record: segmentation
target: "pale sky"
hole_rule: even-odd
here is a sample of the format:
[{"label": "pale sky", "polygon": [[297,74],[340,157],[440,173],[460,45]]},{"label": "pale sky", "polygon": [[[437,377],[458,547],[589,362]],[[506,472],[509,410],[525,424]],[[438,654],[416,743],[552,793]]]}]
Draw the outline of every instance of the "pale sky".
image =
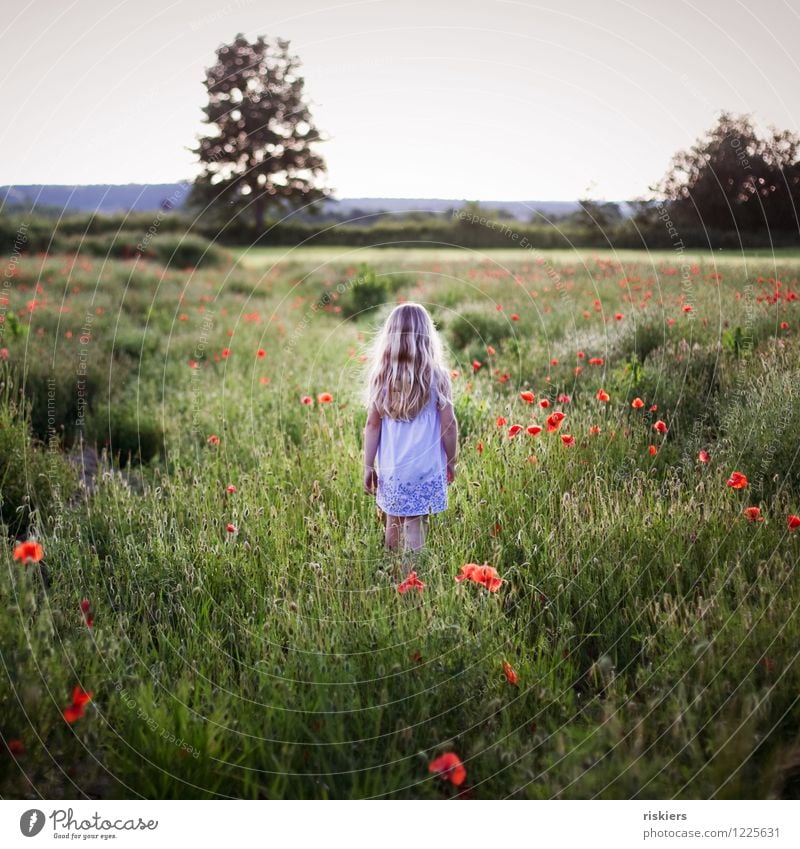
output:
[{"label": "pale sky", "polygon": [[321,0],[122,0],[21,0],[4,13],[0,41],[0,86],[5,104],[0,135],[0,184],[170,182],[193,177],[198,169],[189,150],[202,128],[203,70],[214,62],[216,47],[241,32],[253,40],[259,34],[286,37],[301,60],[317,126],[330,138],[320,148],[328,163],[328,184],[339,197],[446,197],[484,200],[571,199],[581,196],[619,200],[641,196],[666,170],[673,151],[688,146],[713,123],[718,109],[752,112],[759,123],[800,131],[800,11],[785,0],[760,0],[746,5],[738,0],[547,0],[368,0],[334,3]]}]

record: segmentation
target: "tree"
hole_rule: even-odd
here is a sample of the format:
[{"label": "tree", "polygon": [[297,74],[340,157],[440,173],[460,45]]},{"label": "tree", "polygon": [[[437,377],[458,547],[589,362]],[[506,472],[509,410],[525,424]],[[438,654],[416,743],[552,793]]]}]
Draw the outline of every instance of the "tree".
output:
[{"label": "tree", "polygon": [[709,230],[751,232],[767,229],[785,232],[798,230],[798,213],[800,209],[800,135],[771,128],[767,139],[758,137],[749,115],[736,116],[723,111],[714,127],[688,150],[678,152],[673,158],[669,172],[655,189],[668,201],[671,217],[678,226],[702,227]]},{"label": "tree", "polygon": [[328,194],[316,184],[326,170],[324,160],[312,147],[322,139],[314,124],[304,92],[304,79],[299,73],[299,59],[289,54],[289,40],[260,36],[251,44],[240,32],[233,42],[217,48],[217,62],[205,71],[208,105],[203,108],[207,123],[217,130],[198,139],[198,146],[192,149],[204,166],[193,186],[188,205],[195,209],[233,207],[237,212],[252,207],[256,228],[261,231],[267,209],[298,205],[320,199]]}]

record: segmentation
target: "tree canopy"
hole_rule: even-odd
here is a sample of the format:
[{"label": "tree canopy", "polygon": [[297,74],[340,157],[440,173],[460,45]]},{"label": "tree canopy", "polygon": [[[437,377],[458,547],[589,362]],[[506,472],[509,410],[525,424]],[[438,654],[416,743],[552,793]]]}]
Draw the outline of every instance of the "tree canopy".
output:
[{"label": "tree canopy", "polygon": [[313,145],[323,139],[314,124],[304,90],[304,80],[299,71],[299,59],[289,53],[289,40],[259,36],[252,44],[240,32],[232,43],[222,45],[216,50],[217,62],[205,71],[208,103],[203,109],[205,120],[214,130],[199,138],[197,147],[193,148],[204,167],[194,184],[188,204],[197,211],[225,212],[226,219],[246,210],[252,213],[256,229],[262,229],[267,209],[298,206],[327,196],[318,183],[327,170],[324,161]]}]

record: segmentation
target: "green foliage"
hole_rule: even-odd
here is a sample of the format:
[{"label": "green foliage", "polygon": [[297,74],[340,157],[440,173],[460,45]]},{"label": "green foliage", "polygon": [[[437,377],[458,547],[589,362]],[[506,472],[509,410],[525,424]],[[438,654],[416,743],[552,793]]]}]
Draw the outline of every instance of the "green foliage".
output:
[{"label": "green foliage", "polygon": [[406,275],[395,273],[378,274],[375,269],[363,262],[358,268],[354,276],[341,284],[344,290],[338,301],[344,316],[349,319],[357,319],[374,310],[394,301],[398,291],[407,285]]},{"label": "green foliage", "polygon": [[59,451],[57,444],[51,448],[31,438],[28,425],[21,412],[13,402],[10,387],[10,376],[0,368],[3,379],[3,399],[0,405],[0,517],[11,535],[25,533],[36,510],[43,517],[52,517],[54,509],[71,496],[77,484],[77,478],[72,468]]}]

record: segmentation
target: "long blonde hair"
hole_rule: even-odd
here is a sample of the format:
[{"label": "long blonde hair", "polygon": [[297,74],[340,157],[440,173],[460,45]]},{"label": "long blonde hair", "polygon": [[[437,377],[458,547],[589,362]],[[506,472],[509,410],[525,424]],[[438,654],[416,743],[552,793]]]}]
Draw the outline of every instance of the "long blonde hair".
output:
[{"label": "long blonde hair", "polygon": [[[367,406],[375,405],[380,415],[402,420],[409,420],[415,417],[429,401],[431,388],[435,381],[440,409],[453,401],[450,374],[445,364],[441,339],[427,310],[419,303],[405,302],[393,308],[371,345],[365,400]],[[384,386],[388,390],[384,396]]]}]

